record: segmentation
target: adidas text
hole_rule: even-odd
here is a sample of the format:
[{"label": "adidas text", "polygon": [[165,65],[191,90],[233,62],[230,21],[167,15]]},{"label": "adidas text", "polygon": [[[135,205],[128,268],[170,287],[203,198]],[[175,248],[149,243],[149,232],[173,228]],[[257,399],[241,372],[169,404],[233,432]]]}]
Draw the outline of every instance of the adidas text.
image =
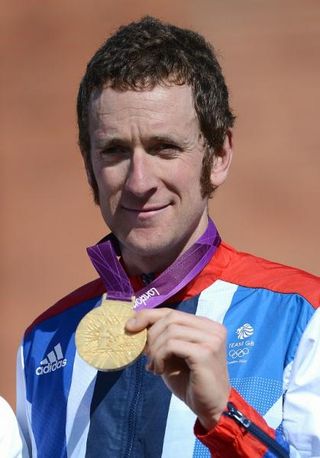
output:
[{"label": "adidas text", "polygon": [[67,365],[67,360],[68,359],[64,358],[60,342],[56,345],[55,345],[53,350],[48,353],[44,359],[40,361],[40,365],[36,368],[35,372],[38,376],[50,373],[62,368]]},{"label": "adidas text", "polygon": [[37,367],[36,371],[35,371],[37,376],[42,375],[52,372],[65,366],[66,366],[67,362],[67,359],[63,359],[63,360],[42,366]]}]

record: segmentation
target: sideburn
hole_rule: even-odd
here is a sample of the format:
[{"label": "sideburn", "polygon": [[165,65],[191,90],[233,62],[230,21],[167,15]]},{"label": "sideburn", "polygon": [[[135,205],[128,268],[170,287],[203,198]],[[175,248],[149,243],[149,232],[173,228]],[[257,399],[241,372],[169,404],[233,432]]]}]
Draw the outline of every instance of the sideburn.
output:
[{"label": "sideburn", "polygon": [[200,179],[201,193],[202,198],[206,197],[211,198],[214,191],[215,191],[216,187],[212,184],[211,179],[211,173],[213,165],[214,155],[214,150],[208,146],[206,146],[204,155],[202,161],[202,167]]}]

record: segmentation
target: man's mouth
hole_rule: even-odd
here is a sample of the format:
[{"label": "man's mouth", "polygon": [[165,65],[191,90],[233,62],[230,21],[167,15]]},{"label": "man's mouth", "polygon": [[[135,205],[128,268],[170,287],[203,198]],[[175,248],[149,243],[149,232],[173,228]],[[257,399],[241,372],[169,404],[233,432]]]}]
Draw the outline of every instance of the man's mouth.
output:
[{"label": "man's mouth", "polygon": [[154,214],[163,210],[169,206],[169,204],[164,204],[166,205],[151,205],[142,207],[138,207],[130,206],[123,205],[122,208],[126,211],[141,215],[149,215]]}]

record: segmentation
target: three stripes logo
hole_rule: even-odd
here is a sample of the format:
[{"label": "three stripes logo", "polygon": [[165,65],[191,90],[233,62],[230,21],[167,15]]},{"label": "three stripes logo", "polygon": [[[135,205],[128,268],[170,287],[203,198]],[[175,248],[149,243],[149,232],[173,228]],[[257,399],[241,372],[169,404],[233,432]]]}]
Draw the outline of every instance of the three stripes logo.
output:
[{"label": "three stripes logo", "polygon": [[38,376],[53,372],[67,365],[67,359],[64,358],[61,347],[61,346],[60,342],[59,344],[55,345],[54,349],[47,354],[46,358],[45,358],[41,361],[39,366],[37,367],[35,372]]}]

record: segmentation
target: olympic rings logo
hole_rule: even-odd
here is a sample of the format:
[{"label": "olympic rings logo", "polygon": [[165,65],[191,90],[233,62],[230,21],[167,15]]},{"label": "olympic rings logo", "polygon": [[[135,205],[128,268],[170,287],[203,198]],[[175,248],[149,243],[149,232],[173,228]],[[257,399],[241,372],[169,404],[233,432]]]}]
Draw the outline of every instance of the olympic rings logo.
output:
[{"label": "olympic rings logo", "polygon": [[229,352],[229,356],[234,359],[237,358],[243,357],[247,355],[249,353],[249,349],[247,348],[242,348],[244,349],[230,350]]}]

